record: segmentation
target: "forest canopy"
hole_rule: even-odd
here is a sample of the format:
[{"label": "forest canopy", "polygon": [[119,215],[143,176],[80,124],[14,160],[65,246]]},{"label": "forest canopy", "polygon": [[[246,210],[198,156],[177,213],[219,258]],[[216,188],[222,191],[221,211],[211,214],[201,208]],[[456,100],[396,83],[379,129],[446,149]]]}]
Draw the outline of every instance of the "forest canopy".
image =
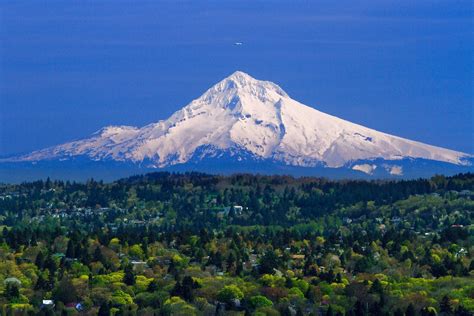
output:
[{"label": "forest canopy", "polygon": [[198,173],[152,173],[108,183],[92,180],[82,183],[46,180],[12,185],[0,184],[0,315],[20,314],[41,315],[395,315],[471,315],[474,311],[474,273],[473,248],[474,174],[462,174],[451,177],[438,176],[428,179],[397,181],[333,181],[321,178],[251,175],[216,176]]}]

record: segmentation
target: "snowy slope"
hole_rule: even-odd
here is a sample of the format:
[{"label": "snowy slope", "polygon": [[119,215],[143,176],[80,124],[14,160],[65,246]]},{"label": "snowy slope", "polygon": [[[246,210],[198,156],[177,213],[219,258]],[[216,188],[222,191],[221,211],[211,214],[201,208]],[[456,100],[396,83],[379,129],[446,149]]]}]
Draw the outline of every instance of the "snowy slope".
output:
[{"label": "snowy slope", "polygon": [[401,138],[367,128],[324,113],[302,104],[292,99],[276,84],[266,81],[257,80],[242,72],[238,71],[212,87],[200,97],[175,113],[168,119],[139,128],[126,126],[110,126],[102,129],[88,138],[37,151],[13,159],[19,161],[66,160],[76,156],[85,156],[96,161],[109,160],[131,162],[148,167],[163,167],[185,163],[192,159],[217,156],[225,152],[239,160],[244,155],[257,159],[304,167],[325,166],[334,168],[352,165],[354,170],[370,173],[377,167],[369,164],[354,166],[354,162],[374,159],[397,160],[408,158],[418,158],[460,165],[466,164],[470,155]]}]

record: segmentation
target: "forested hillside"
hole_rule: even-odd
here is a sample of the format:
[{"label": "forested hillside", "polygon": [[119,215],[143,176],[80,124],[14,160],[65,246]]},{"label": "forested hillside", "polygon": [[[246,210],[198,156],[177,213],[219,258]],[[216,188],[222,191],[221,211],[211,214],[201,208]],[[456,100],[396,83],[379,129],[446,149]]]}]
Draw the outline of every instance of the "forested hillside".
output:
[{"label": "forested hillside", "polygon": [[155,173],[108,183],[97,182],[75,183],[45,180],[17,185],[0,185],[0,315],[321,315],[471,315],[474,311],[474,265],[473,256],[474,174],[407,181],[332,181],[324,179],[250,175],[216,176],[194,173],[184,174]]}]

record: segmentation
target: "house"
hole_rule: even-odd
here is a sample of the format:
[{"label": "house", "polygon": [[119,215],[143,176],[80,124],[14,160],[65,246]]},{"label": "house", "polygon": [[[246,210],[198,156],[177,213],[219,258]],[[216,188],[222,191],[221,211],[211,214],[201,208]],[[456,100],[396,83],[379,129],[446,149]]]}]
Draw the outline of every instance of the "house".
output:
[{"label": "house", "polygon": [[469,196],[473,195],[471,191],[469,190],[463,190],[460,192],[459,193],[460,196],[471,197]]},{"label": "house", "polygon": [[231,303],[234,308],[239,308],[241,307],[241,303],[239,299],[233,299],[232,298]]},{"label": "house", "polygon": [[455,257],[457,258],[465,256],[468,254],[467,250],[465,248],[461,248],[457,253],[456,251]]},{"label": "house", "polygon": [[239,205],[235,205],[234,207],[233,205],[234,210],[237,215],[242,215],[243,211],[243,207]]},{"label": "house", "polygon": [[143,269],[148,268],[147,262],[144,261],[132,260],[131,263],[134,271],[143,271]]},{"label": "house", "polygon": [[295,254],[291,255],[291,258],[294,260],[303,260],[305,259],[305,255],[303,254]]},{"label": "house", "polygon": [[249,262],[253,265],[257,263],[258,256],[255,254],[250,254],[249,257]]},{"label": "house", "polygon": [[9,277],[4,280],[4,284],[6,285],[10,283],[11,284],[16,284],[17,286],[21,286],[21,282],[18,278],[14,277]]},{"label": "house", "polygon": [[401,218],[397,216],[394,216],[391,220],[392,223],[399,223],[401,222]]},{"label": "house", "polygon": [[222,215],[229,215],[230,211],[233,209],[236,215],[242,215],[243,211],[243,206],[237,205],[232,206],[224,207],[224,208],[223,212],[219,212],[224,214]]},{"label": "house", "polygon": [[54,305],[55,305],[53,300],[45,299],[47,300],[43,299],[42,302],[42,307],[54,307]]},{"label": "house", "polygon": [[218,269],[219,268],[215,265],[209,265],[205,267],[205,271],[211,274],[212,275],[216,275],[217,272],[219,272]]},{"label": "house", "polygon": [[348,224],[352,223],[352,219],[348,218],[349,217],[344,217],[343,220],[344,223]]},{"label": "house", "polygon": [[258,256],[255,254],[250,254],[249,257],[248,261],[244,262],[244,267],[247,271],[248,270],[258,269],[259,266],[258,261]]}]

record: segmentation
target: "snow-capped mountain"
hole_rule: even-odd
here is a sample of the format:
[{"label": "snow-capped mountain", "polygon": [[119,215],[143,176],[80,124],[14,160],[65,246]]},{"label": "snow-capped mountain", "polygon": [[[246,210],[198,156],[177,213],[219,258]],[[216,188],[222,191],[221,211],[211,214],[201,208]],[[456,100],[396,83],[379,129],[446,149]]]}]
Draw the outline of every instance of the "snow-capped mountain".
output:
[{"label": "snow-capped mountain", "polygon": [[429,145],[380,132],[324,113],[293,100],[275,83],[255,79],[245,73],[237,71],[215,85],[169,118],[140,128],[128,126],[107,126],[90,137],[30,153],[9,160],[25,162],[68,160],[78,157],[85,157],[94,161],[112,161],[133,163],[147,168],[160,168],[189,163],[197,164],[206,159],[221,159],[227,161],[249,161],[271,163],[286,166],[303,167],[348,168],[371,175],[378,169],[393,175],[400,175],[404,173],[401,161],[418,159],[441,162],[462,166],[469,165],[472,155]]}]

